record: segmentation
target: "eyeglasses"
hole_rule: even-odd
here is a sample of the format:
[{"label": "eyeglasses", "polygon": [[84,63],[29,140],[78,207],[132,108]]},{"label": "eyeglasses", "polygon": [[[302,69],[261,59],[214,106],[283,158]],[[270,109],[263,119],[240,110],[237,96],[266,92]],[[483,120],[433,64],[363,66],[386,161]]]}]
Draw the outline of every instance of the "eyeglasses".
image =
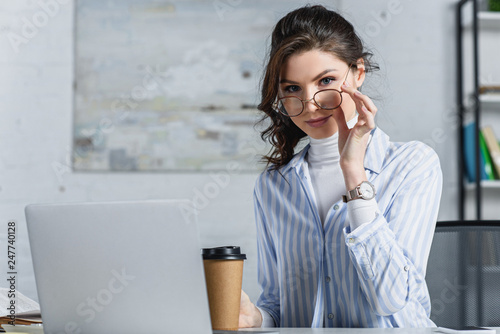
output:
[{"label": "eyeglasses", "polygon": [[[324,89],[316,92],[311,99],[303,100],[297,96],[285,96],[280,98],[273,104],[273,108],[285,116],[292,117],[299,116],[304,111],[305,103],[312,101],[321,109],[330,110],[338,108],[342,103],[342,94],[343,92],[336,89]],[[350,65],[343,82],[346,80],[352,65]]]}]

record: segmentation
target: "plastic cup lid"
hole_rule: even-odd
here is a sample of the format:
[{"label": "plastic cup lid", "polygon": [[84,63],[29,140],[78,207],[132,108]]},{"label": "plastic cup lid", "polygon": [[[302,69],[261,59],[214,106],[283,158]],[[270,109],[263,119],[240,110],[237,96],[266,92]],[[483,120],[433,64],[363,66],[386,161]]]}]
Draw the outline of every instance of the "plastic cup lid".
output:
[{"label": "plastic cup lid", "polygon": [[241,254],[240,247],[236,246],[222,246],[224,247],[206,248],[202,249],[202,255],[204,260],[246,260],[246,254]]}]

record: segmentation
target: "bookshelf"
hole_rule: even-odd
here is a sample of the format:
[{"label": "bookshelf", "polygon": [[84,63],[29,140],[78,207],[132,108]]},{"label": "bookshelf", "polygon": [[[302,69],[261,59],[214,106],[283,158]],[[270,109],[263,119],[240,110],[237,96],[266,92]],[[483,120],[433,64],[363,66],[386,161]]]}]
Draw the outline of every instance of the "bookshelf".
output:
[{"label": "bookshelf", "polygon": [[478,12],[478,16],[480,27],[480,28],[485,29],[500,29],[500,12],[492,12],[480,11]]},{"label": "bookshelf", "polygon": [[[475,156],[471,160],[469,155],[469,167],[475,164],[475,182],[469,182],[466,177],[464,145],[465,145],[464,131],[458,131],[459,141],[458,149],[459,183],[458,215],[460,220],[469,219],[484,220],[483,206],[492,204],[491,196],[495,197],[495,201],[500,202],[500,180],[481,180],[481,156],[479,132],[483,126],[490,125],[494,128],[497,138],[500,133],[500,94],[487,93],[480,94],[480,85],[500,86],[500,82],[490,82],[487,78],[498,78],[498,67],[492,66],[491,58],[495,60],[491,45],[498,45],[498,36],[500,32],[500,12],[489,12],[480,10],[482,2],[478,0],[462,0],[457,3],[456,19],[457,59],[457,104],[460,124],[466,125],[465,120],[472,118],[474,125],[473,135]],[[487,216],[491,216],[492,209],[488,207],[484,211],[488,212]],[[498,219],[500,215],[500,209],[496,217],[487,217],[491,219]],[[465,78],[467,73],[472,73],[469,78]],[[495,72],[492,76],[491,67]],[[486,201],[482,197],[486,195]],[[498,54],[496,58],[498,63]]]},{"label": "bookshelf", "polygon": [[[500,191],[500,180],[481,180],[480,184],[481,188],[490,189],[499,189]],[[466,190],[471,191],[475,190],[476,186],[476,183],[468,182],[465,186],[465,188]]]},{"label": "bookshelf", "polygon": [[[498,36],[500,32],[500,13],[484,12],[479,10],[479,0],[461,0],[457,3],[456,12],[457,95],[458,120],[461,126],[458,132],[458,165],[459,169],[458,178],[459,189],[458,210],[459,221],[469,219],[473,221],[473,230],[487,219],[499,219],[500,187],[500,180],[481,180],[481,156],[479,131],[483,126],[489,125],[496,129],[496,135],[500,135],[500,94],[485,93],[481,94],[481,85],[498,86],[500,82],[493,82],[500,72],[500,67],[496,66],[498,62],[498,57],[492,45],[498,45]],[[477,248],[472,246],[466,237],[462,241],[475,250],[478,258],[483,260],[483,255],[491,255],[495,258],[490,260],[488,265],[481,266],[464,264],[460,271],[460,282],[465,282],[465,277],[474,277],[477,283],[477,289],[470,289],[470,299],[475,300],[475,312],[467,314],[462,310],[460,317],[464,323],[472,321],[485,324],[491,320],[487,310],[492,304],[488,298],[495,295],[492,291],[483,289],[487,282],[497,282],[500,276],[500,255],[498,246],[498,235],[492,236],[493,240],[485,243],[490,236],[481,231],[476,242]],[[474,130],[466,136],[472,140],[473,156],[468,154],[468,166],[475,166],[475,182],[467,181],[465,170],[465,128]],[[473,126],[467,127],[465,122],[472,113]],[[465,305],[467,297],[461,296],[461,303]]]},{"label": "bookshelf", "polygon": [[[500,94],[483,94],[479,96],[479,100],[480,102],[484,107],[497,108],[498,112],[500,112]],[[499,29],[499,34],[500,32],[500,27]]]}]

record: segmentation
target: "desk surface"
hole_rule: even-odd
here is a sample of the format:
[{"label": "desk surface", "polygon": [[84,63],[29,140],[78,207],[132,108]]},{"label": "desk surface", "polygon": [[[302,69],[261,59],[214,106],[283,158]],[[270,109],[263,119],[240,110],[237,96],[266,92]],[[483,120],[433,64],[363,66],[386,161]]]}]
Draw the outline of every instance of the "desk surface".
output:
[{"label": "desk surface", "polygon": [[[396,334],[397,333],[420,334],[429,334],[436,333],[434,328],[267,328],[265,329],[257,329],[260,330],[267,330],[277,332],[281,334],[327,334],[325,333],[334,334],[365,334],[388,333]],[[500,327],[495,327],[496,331],[499,334],[500,334]]]}]

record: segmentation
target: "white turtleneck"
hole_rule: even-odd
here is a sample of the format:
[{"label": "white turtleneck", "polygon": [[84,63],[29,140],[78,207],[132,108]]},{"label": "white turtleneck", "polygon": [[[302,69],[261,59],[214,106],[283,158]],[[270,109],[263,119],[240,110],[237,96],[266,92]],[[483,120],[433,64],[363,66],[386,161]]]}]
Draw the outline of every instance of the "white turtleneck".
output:
[{"label": "white turtleneck", "polygon": [[[322,139],[315,139],[310,137],[310,147],[307,153],[306,159],[308,163],[308,167],[320,217],[323,224],[329,211],[334,203],[338,202],[346,192],[344,177],[339,163],[340,157],[338,146],[338,132],[332,136]],[[377,206],[375,199],[366,201],[364,200],[354,200],[347,203],[348,215],[352,231],[363,224],[372,221],[375,217]],[[350,129],[357,123],[357,116],[346,123]]]},{"label": "white turtleneck", "polygon": [[324,222],[329,209],[336,202],[346,193],[345,183],[339,162],[340,158],[338,147],[338,132],[332,136],[322,139],[318,139],[310,138],[310,147],[307,153],[306,159],[309,165],[308,167],[321,221]]}]

